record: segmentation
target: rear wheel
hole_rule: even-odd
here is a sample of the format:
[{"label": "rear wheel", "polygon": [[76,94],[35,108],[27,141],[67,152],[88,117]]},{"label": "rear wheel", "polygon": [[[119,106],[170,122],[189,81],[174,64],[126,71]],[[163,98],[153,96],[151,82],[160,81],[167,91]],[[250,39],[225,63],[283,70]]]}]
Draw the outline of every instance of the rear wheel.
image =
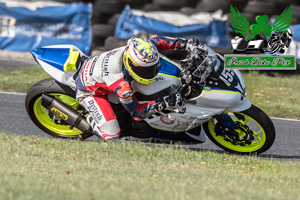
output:
[{"label": "rear wheel", "polygon": [[72,89],[67,86],[60,84],[53,79],[46,79],[37,83],[30,88],[27,94],[25,102],[26,110],[29,116],[36,126],[48,134],[55,137],[76,139],[77,138],[81,139],[85,139],[92,136],[92,133],[83,133],[76,128],[70,129],[70,125],[64,121],[58,118],[54,115],[47,109],[41,105],[42,96],[43,92],[51,95],[70,106],[75,110],[80,110],[81,108],[78,102],[75,98],[75,93]]},{"label": "rear wheel", "polygon": [[252,105],[249,109],[241,112],[226,111],[225,113],[229,115],[238,127],[238,130],[231,129],[224,126],[214,118],[204,124],[204,128],[207,135],[211,141],[221,148],[227,151],[234,153],[248,154],[249,153],[262,153],[269,149],[272,145],[275,139],[275,129],[273,124],[269,117],[262,111],[258,108],[256,106]]}]

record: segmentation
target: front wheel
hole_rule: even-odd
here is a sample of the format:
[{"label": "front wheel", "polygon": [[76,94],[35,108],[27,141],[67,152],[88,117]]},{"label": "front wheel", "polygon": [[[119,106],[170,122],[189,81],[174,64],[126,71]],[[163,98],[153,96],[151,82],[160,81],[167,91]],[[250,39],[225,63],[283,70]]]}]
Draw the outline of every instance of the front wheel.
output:
[{"label": "front wheel", "polygon": [[221,148],[232,153],[239,153],[243,154],[256,153],[258,154],[267,151],[272,145],[275,139],[275,129],[273,124],[269,117],[261,110],[253,105],[248,109],[241,112],[228,111],[224,112],[229,115],[237,126],[239,130],[231,129],[226,127],[220,122],[214,118],[204,124],[204,128],[207,135],[211,141]]}]

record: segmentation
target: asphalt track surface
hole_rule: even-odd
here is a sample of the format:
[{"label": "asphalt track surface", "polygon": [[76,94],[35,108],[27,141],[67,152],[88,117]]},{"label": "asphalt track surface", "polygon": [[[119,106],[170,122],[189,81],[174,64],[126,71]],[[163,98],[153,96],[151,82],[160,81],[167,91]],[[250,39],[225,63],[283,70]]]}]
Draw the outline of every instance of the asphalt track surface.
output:
[{"label": "asphalt track surface", "polygon": [[[32,135],[44,137],[49,137],[34,125],[29,118],[26,112],[24,103],[25,101],[25,94],[17,93],[10,93],[0,92],[0,132],[3,132],[9,134],[25,135],[26,136]],[[269,150],[262,154],[263,157],[272,158],[295,160],[300,161],[300,120],[293,120],[276,118],[272,118],[276,131],[276,137],[275,141],[273,145]],[[194,150],[213,150],[221,153],[225,152],[219,148],[215,145],[207,138],[207,140],[204,144],[194,145],[189,147]]]}]

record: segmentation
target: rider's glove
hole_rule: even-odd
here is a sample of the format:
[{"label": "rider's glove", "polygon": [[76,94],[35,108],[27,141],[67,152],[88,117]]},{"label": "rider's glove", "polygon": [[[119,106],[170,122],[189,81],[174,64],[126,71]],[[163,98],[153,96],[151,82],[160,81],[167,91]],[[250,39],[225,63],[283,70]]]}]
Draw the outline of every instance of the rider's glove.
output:
[{"label": "rider's glove", "polygon": [[197,38],[187,40],[183,38],[178,38],[179,49],[181,50],[185,50],[192,53],[197,53],[195,52],[202,53],[206,53],[207,51],[207,50],[204,45],[202,45],[200,44],[198,39],[195,39]]},{"label": "rider's glove", "polygon": [[176,93],[171,95],[165,96],[157,100],[156,103],[155,111],[158,112],[160,112],[166,108],[171,107],[169,108],[174,108],[181,103],[181,101],[182,97],[181,97],[180,93]]}]

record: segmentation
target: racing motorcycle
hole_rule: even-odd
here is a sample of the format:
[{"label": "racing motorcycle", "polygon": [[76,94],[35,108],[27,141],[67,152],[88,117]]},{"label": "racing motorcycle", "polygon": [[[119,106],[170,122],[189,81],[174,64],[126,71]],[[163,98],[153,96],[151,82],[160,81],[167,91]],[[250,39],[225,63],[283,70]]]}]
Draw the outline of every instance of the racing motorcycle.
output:
[{"label": "racing motorcycle", "polygon": [[[136,97],[140,102],[155,100],[176,92],[180,94],[181,102],[179,106],[165,109],[150,116],[142,121],[133,121],[128,113],[120,104],[114,94],[110,94],[108,98],[118,119],[121,130],[120,138],[143,141],[194,144],[199,144],[205,142],[206,136],[219,147],[229,152],[245,154],[265,152],[271,147],[275,139],[275,128],[269,117],[261,110],[252,104],[246,97],[246,91],[243,76],[238,70],[225,68],[223,57],[204,44],[205,51],[192,51],[184,60],[171,60],[161,54],[161,63],[155,80],[148,87],[133,81],[132,87]],[[83,140],[92,136],[92,130],[86,119],[88,112],[78,102],[75,97],[75,79],[78,75],[80,67],[88,57],[79,49],[72,45],[53,45],[33,50],[32,54],[35,59],[52,78],[39,81],[30,88],[26,96],[25,104],[27,112],[30,118],[41,130],[54,137],[74,139],[78,138]]]}]

